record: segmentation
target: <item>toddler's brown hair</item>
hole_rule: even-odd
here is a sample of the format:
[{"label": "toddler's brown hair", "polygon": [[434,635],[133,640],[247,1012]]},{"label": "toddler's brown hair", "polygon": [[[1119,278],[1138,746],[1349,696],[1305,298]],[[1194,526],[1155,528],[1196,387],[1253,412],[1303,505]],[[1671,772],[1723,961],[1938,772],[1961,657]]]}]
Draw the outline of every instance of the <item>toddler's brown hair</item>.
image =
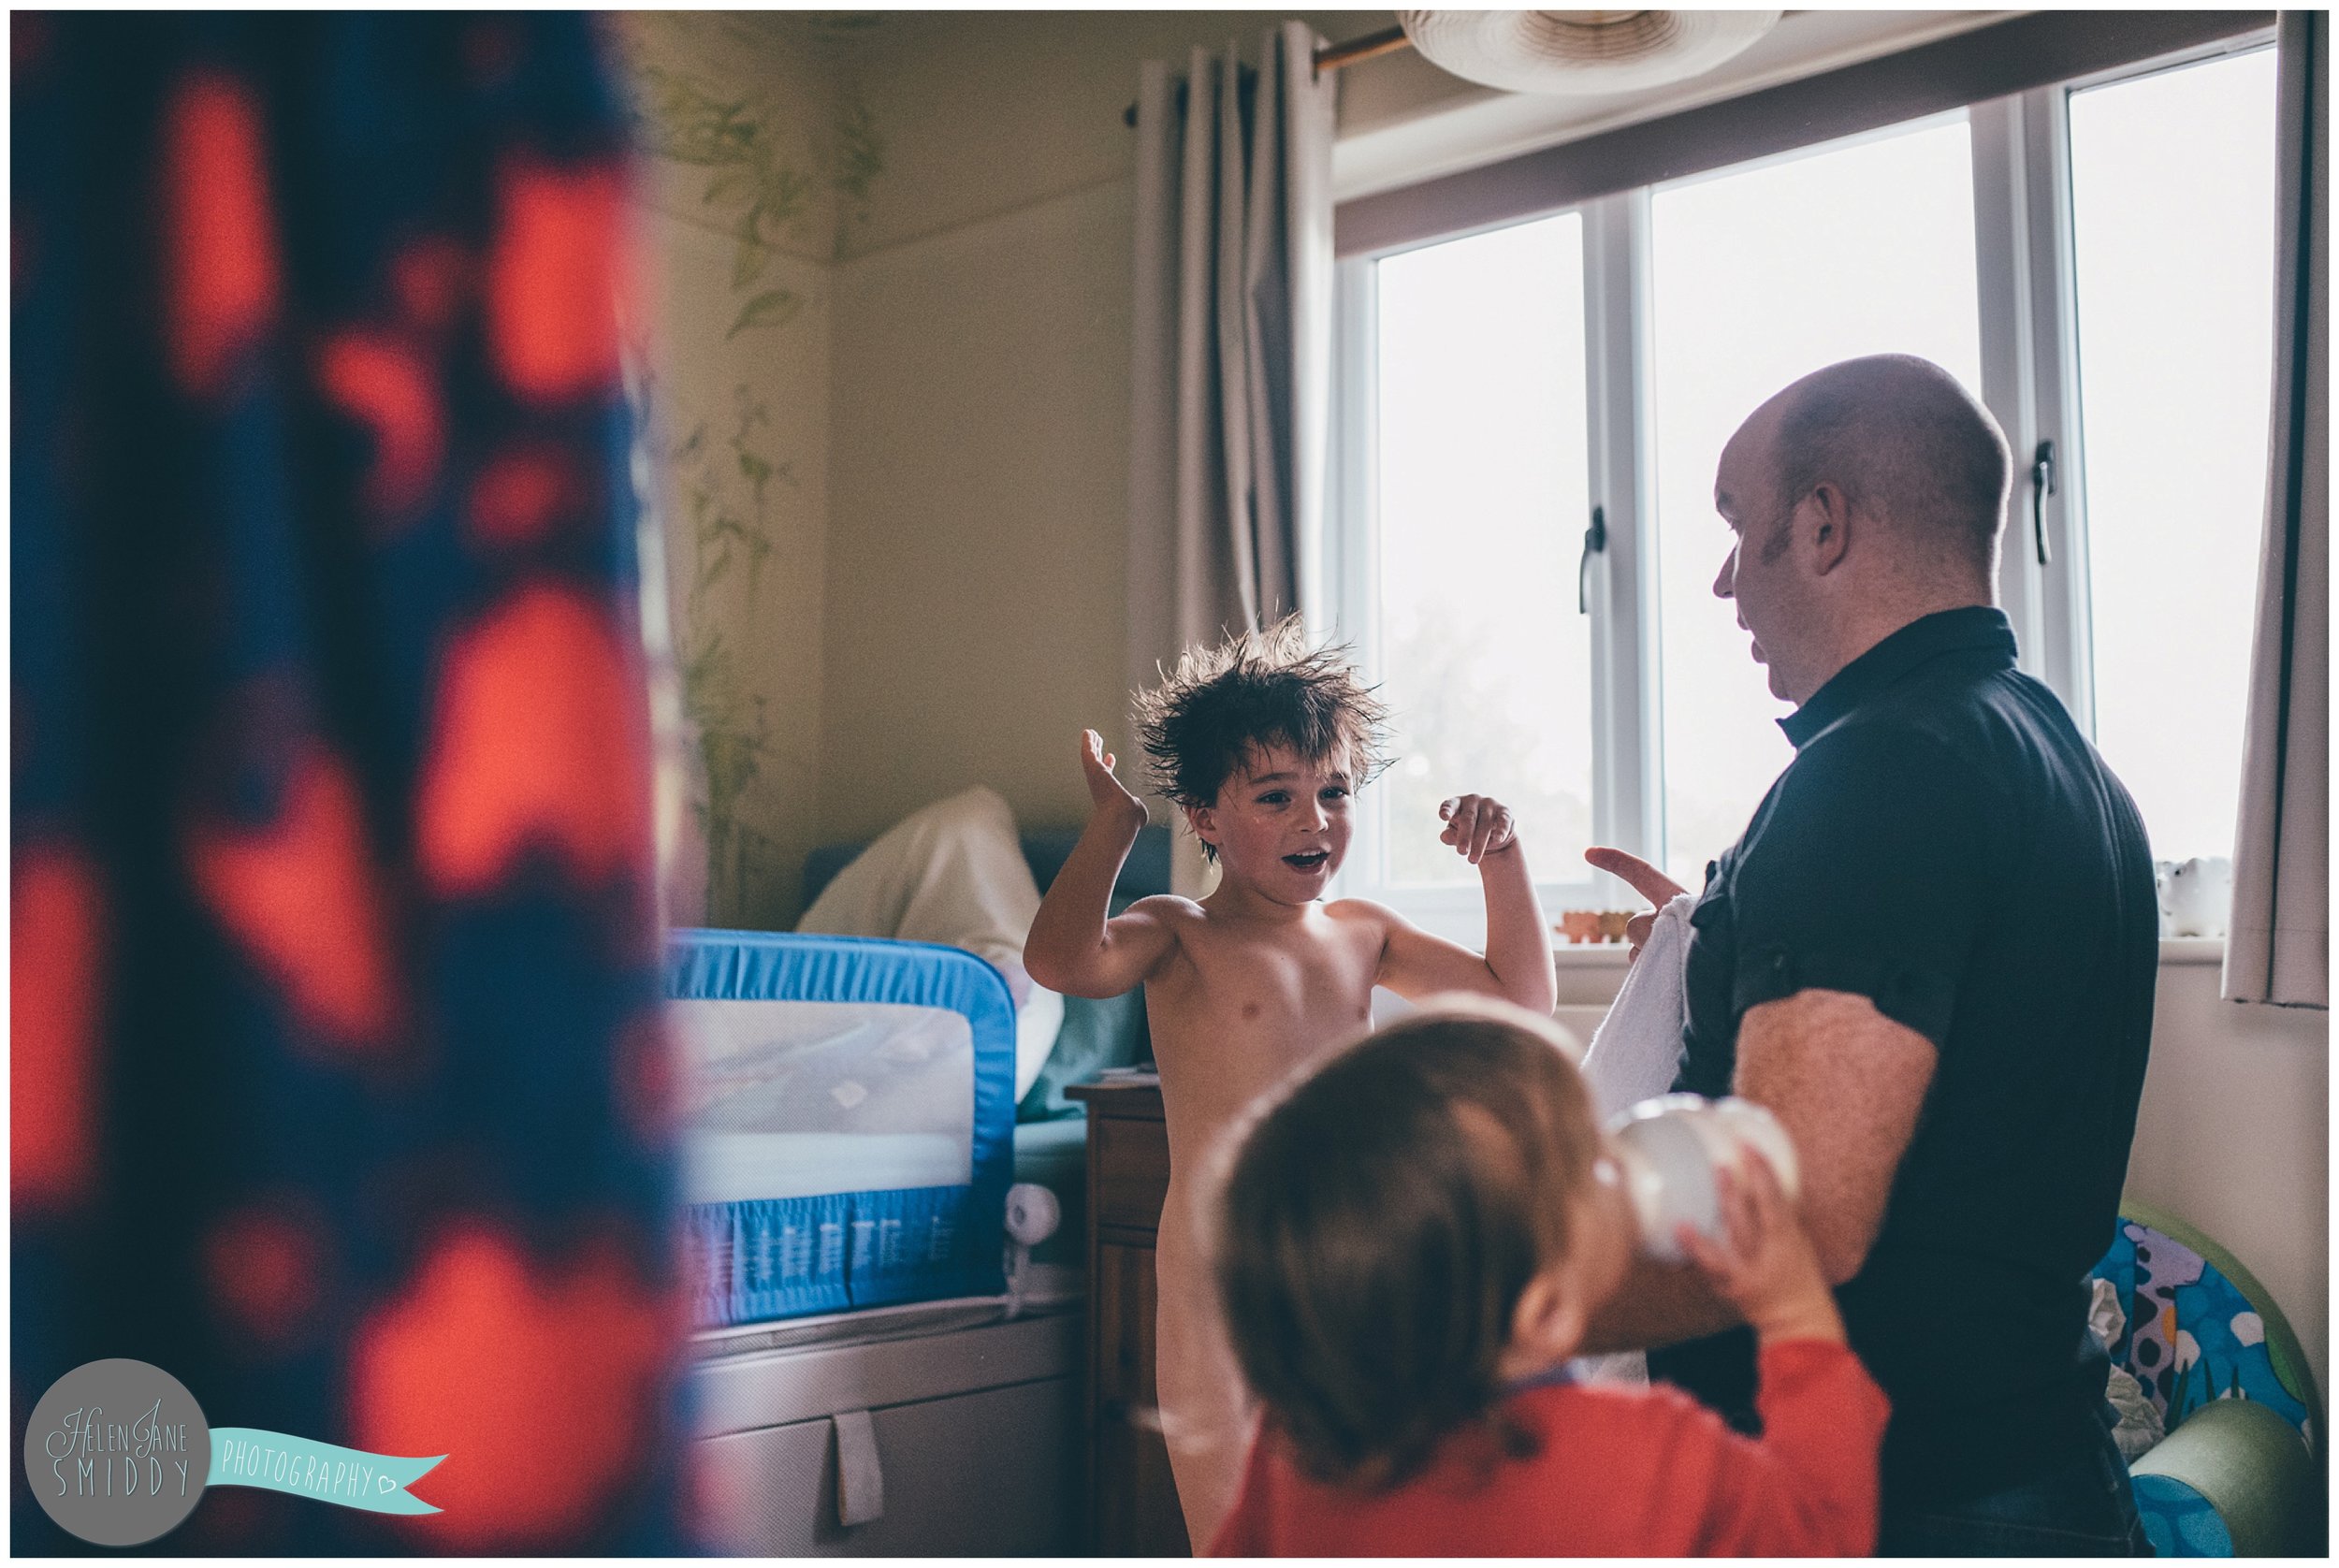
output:
[{"label": "toddler's brown hair", "polygon": [[[1261,1106],[1232,1149],[1219,1202],[1213,1262],[1227,1325],[1240,1364],[1304,1472],[1324,1482],[1371,1489],[1398,1484],[1416,1472],[1449,1431],[1489,1415],[1501,1396],[1499,1363],[1525,1285],[1567,1249],[1571,1198],[1588,1183],[1600,1146],[1588,1091],[1563,1043],[1541,1020],[1498,1003],[1453,1003],[1392,1023],[1313,1069]],[[1506,1447],[1518,1436],[1496,1428]]]}]

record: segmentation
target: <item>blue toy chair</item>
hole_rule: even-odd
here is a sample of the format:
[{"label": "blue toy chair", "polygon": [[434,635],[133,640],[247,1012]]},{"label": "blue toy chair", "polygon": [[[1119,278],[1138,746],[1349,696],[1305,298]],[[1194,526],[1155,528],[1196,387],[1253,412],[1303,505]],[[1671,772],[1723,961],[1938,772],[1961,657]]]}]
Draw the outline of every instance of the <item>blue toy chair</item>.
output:
[{"label": "blue toy chair", "polygon": [[2321,1555],[2324,1549],[2323,1414],[2312,1373],[2292,1330],[2264,1288],[2229,1253],[2182,1221],[2148,1205],[2124,1199],[2115,1241],[2092,1273],[2113,1283],[2126,1315],[2126,1328],[2111,1350],[2113,1362],[2130,1372],[2160,1413],[2168,1434],[2129,1466],[2140,1517],[2158,1556]]}]

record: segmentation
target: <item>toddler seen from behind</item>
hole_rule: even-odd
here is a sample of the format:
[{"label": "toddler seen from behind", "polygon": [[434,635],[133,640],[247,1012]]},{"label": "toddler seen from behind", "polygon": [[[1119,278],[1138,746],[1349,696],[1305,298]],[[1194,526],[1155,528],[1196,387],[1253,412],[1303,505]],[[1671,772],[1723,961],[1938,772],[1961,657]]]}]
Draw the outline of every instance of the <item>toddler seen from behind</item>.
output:
[{"label": "toddler seen from behind", "polygon": [[1885,1399],[1852,1354],[1811,1245],[1770,1168],[1757,1156],[1718,1177],[1724,1234],[1710,1240],[1684,1226],[1678,1241],[1757,1333],[1764,1438],[1747,1439],[1679,1389],[1572,1383],[1565,1369],[1593,1314],[1623,1282],[1635,1242],[1635,1225],[1575,1062],[1544,1021],[1496,1004],[1456,1002],[1387,1026],[1262,1100],[1229,1145],[1211,1255],[1235,1355],[1265,1408],[1235,1507],[1212,1545],[1216,1555],[1864,1556],[1874,1546]]}]

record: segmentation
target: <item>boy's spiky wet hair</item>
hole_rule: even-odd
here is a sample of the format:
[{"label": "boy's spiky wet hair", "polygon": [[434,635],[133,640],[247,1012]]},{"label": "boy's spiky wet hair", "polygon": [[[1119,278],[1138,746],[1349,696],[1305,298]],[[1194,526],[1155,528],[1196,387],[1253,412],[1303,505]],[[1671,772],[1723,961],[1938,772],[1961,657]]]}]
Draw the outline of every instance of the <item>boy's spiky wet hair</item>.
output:
[{"label": "boy's spiky wet hair", "polygon": [[1154,783],[1162,794],[1181,806],[1204,807],[1213,805],[1222,787],[1256,748],[1284,746],[1308,760],[1344,758],[1353,787],[1361,787],[1385,768],[1387,708],[1358,677],[1345,645],[1309,649],[1300,619],[1295,615],[1264,631],[1242,632],[1213,647],[1190,647],[1160,686],[1138,695],[1136,717]]}]

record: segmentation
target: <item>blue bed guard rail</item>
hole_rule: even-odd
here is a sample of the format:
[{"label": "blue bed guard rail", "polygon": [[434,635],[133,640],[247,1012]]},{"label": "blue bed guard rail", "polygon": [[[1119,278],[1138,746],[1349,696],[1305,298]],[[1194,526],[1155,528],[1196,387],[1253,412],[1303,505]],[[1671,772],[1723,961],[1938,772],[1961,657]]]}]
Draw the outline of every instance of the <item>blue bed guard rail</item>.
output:
[{"label": "blue bed guard rail", "polygon": [[1002,1289],[1001,1245],[1004,1206],[1013,1163],[1015,1014],[1008,986],[995,968],[963,950],[928,944],[840,936],[687,929],[672,933],[667,954],[666,995],[676,1000],[876,1004],[946,1010],[964,1016],[973,1045],[969,1176],[963,1184],[881,1188],[862,1186],[850,1160],[838,1161],[838,1190],[687,1204],[685,1210],[687,1253],[698,1326],[716,1327],[952,1296],[994,1294]]}]

